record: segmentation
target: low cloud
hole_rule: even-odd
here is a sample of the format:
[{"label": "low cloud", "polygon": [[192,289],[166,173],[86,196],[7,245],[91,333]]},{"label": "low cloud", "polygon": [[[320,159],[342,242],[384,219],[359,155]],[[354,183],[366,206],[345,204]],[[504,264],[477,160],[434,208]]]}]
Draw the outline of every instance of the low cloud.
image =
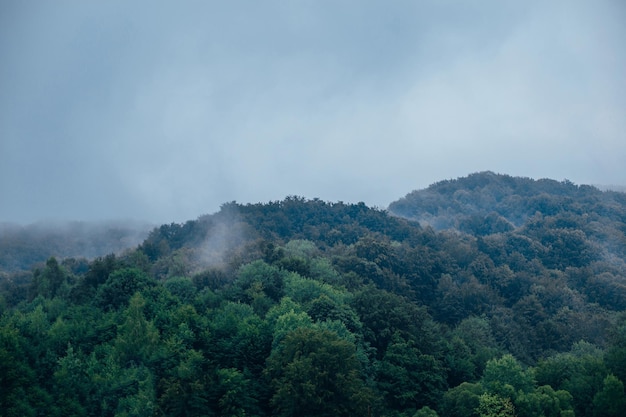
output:
[{"label": "low cloud", "polygon": [[0,220],[30,222],[41,218],[82,219],[138,218],[160,223],[186,220],[215,211],[226,201],[254,202],[276,200],[290,194],[335,201],[360,201],[383,207],[409,191],[437,181],[487,169],[514,175],[568,179],[578,183],[626,184],[623,162],[626,158],[626,81],[626,54],[620,42],[626,37],[626,7],[617,1],[529,2],[518,4],[503,2],[336,2],[329,4],[301,2],[181,3],[166,5],[116,2],[33,7],[19,4],[6,7],[0,15],[0,90],[0,170]]}]

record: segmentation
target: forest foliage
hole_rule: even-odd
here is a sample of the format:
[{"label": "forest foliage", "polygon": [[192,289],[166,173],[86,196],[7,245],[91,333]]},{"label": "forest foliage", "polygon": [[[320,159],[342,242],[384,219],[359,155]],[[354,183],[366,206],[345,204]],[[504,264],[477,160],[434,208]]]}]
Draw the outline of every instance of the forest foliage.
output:
[{"label": "forest foliage", "polygon": [[226,203],[218,212],[186,222],[157,226],[139,246],[122,254],[86,259],[51,257],[28,272],[3,271],[0,301],[0,413],[4,416],[388,416],[392,417],[445,416],[619,416],[626,407],[626,236],[626,195],[568,183],[480,173],[413,192],[384,210],[370,208],[363,204],[332,203],[291,196],[281,201],[253,204]]}]

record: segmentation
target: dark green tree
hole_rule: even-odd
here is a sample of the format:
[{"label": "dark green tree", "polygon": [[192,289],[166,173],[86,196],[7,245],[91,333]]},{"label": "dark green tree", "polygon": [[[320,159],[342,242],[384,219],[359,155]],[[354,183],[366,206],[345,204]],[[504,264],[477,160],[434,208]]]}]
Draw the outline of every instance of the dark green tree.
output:
[{"label": "dark green tree", "polygon": [[609,375],[604,379],[602,389],[593,397],[593,417],[616,417],[623,416],[626,409],[626,396],[624,392],[624,384],[615,375]]},{"label": "dark green tree", "polygon": [[603,351],[585,341],[574,344],[570,352],[555,355],[539,362],[534,369],[538,385],[548,385],[557,391],[564,390],[570,393],[573,398],[574,411],[576,416],[591,416],[593,412],[592,407],[594,395],[602,388],[603,381],[608,372],[603,360]]},{"label": "dark green tree", "polygon": [[274,415],[283,416],[319,417],[364,415],[372,398],[371,390],[367,388],[360,374],[360,365],[356,355],[356,348],[352,343],[340,338],[333,332],[308,328],[299,328],[287,335],[276,352],[271,355],[268,361],[267,372],[274,390],[271,402]]},{"label": "dark green tree", "polygon": [[53,298],[60,294],[62,286],[67,280],[67,272],[62,268],[53,256],[46,261],[46,267],[42,270],[35,270],[32,283],[32,290],[33,298],[38,295],[40,295],[46,298]]},{"label": "dark green tree", "polygon": [[0,317],[0,408],[2,415],[8,417],[37,416],[37,405],[46,404],[45,393],[38,384],[36,370],[32,368],[28,362],[28,356],[24,354],[28,347],[29,340],[21,335],[19,330],[5,317]]},{"label": "dark green tree", "polygon": [[444,395],[441,403],[440,410],[442,416],[455,417],[479,417],[478,408],[480,400],[480,396],[484,393],[484,388],[478,383],[474,383],[462,382],[459,386],[449,389]]},{"label": "dark green tree", "polygon": [[605,361],[610,371],[622,381],[626,381],[626,315],[623,315],[618,323],[611,332],[610,337],[610,343],[605,356]]},{"label": "dark green tree", "polygon": [[144,271],[134,268],[125,268],[116,270],[110,274],[105,283],[98,288],[95,298],[95,303],[100,307],[107,310],[115,310],[127,304],[129,299],[137,292],[157,285]]},{"label": "dark green tree", "polygon": [[405,340],[414,342],[416,347],[421,351],[435,353],[437,340],[432,321],[425,308],[416,305],[404,297],[382,290],[377,289],[372,286],[366,286],[356,293],[351,303],[358,315],[364,327],[363,331],[365,339],[376,349],[378,357],[382,357],[393,337],[396,333]]},{"label": "dark green tree", "polygon": [[378,366],[377,378],[379,389],[383,394],[388,408],[399,411],[414,411],[424,406],[435,406],[446,388],[445,372],[441,364],[430,355],[424,355],[411,343],[404,340],[399,336],[395,335]]},{"label": "dark green tree", "polygon": [[74,288],[72,288],[71,297],[74,302],[82,302],[89,301],[95,294],[97,287],[105,283],[109,276],[118,266],[118,261],[113,253],[102,258],[97,258],[90,263],[87,271]]},{"label": "dark green tree", "polygon": [[185,417],[196,417],[211,415],[210,401],[209,394],[212,388],[207,360],[203,357],[202,353],[196,350],[183,348],[180,341],[170,340],[166,344],[167,352],[176,363],[169,366],[165,369],[163,378],[159,382],[159,394],[158,401],[160,409],[168,416]]},{"label": "dark green tree", "polygon": [[140,293],[137,293],[130,299],[128,308],[124,312],[124,322],[119,326],[116,339],[114,343],[116,356],[121,366],[125,366],[143,364],[147,364],[156,354],[159,347],[159,333],[154,324],[146,319],[144,314],[145,300]]},{"label": "dark green tree", "polygon": [[252,386],[252,381],[243,374],[245,373],[233,368],[226,368],[217,370],[217,383],[215,388],[217,392],[218,415],[224,416],[243,417],[250,415],[258,415],[260,411],[257,404],[257,399],[255,395],[255,391]]},{"label": "dark green tree", "polygon": [[429,407],[428,406],[424,406],[415,412],[412,417],[439,417],[437,412]]}]

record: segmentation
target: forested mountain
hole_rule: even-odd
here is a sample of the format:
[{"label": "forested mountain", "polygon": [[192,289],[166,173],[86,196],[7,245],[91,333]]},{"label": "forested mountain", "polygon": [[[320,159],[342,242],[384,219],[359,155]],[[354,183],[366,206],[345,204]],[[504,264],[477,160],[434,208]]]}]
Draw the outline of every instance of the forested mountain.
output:
[{"label": "forested mountain", "polygon": [[332,203],[295,197],[264,204],[225,203],[219,212],[180,224],[156,227],[135,250],[90,260],[51,258],[17,282],[15,273],[5,273],[0,306],[0,414],[8,416],[50,415],[107,416],[438,416],[621,416],[626,408],[626,335],[625,196],[565,182],[523,179],[484,173],[433,185],[391,205],[389,212],[357,204]]}]

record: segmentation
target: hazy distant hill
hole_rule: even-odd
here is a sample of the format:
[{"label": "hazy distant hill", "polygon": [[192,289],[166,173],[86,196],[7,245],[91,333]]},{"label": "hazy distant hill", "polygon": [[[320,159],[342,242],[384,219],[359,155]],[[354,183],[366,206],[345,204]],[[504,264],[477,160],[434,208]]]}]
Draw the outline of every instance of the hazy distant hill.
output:
[{"label": "hazy distant hill", "polygon": [[469,175],[463,178],[438,182],[423,190],[413,191],[403,198],[390,204],[389,210],[392,214],[428,225],[437,230],[452,229],[491,240],[527,238],[530,250],[554,261],[560,256],[564,258],[560,264],[577,263],[581,265],[592,259],[605,259],[623,267],[626,260],[626,193],[611,191],[602,191],[595,187],[587,185],[576,185],[566,180],[561,182],[548,179],[537,180],[498,174],[489,171]]},{"label": "hazy distant hill", "polygon": [[113,253],[118,253],[126,249],[134,247],[143,241],[152,227],[146,223],[130,222],[71,222],[67,223],[37,223],[25,226],[7,223],[0,223],[0,271],[10,272],[30,269],[34,264],[45,261],[51,256],[62,258],[72,257],[89,259]]},{"label": "hazy distant hill", "polygon": [[[584,185],[576,185],[567,180],[561,182],[549,179],[534,179],[497,174],[487,171],[454,180],[440,181],[422,190],[416,190],[389,205],[389,211],[396,215],[427,224],[438,230],[455,228],[463,231],[482,235],[510,230],[525,224],[536,215],[551,216],[567,214],[573,216],[589,215],[596,219],[601,217],[611,222],[626,222],[626,193],[611,191],[602,191],[594,186]],[[586,222],[593,220],[585,217]]]}]

